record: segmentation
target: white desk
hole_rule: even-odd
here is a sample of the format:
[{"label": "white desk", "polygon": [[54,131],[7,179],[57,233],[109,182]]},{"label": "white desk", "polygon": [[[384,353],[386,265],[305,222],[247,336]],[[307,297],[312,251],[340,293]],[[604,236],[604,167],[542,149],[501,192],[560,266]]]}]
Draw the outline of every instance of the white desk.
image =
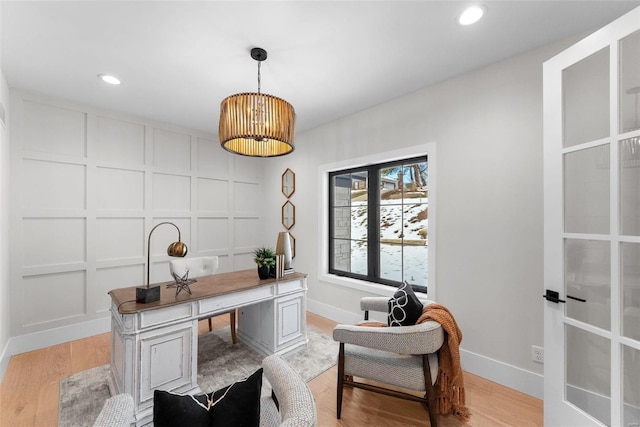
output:
[{"label": "white desk", "polygon": [[153,414],[153,393],[156,388],[181,393],[196,393],[200,391],[197,382],[197,368],[198,320],[235,308],[239,309],[237,330],[238,338],[262,354],[287,353],[305,345],[308,341],[306,330],[306,304],[307,274],[294,273],[279,279],[259,280],[256,269],[198,277],[197,282],[191,285],[191,295],[183,291],[176,297],[174,288],[166,288],[166,283],[161,285],[161,297],[159,301],[146,304],[135,303],[135,287],[115,289],[109,292],[112,298],[111,364],[109,386],[111,394],[128,393],[133,396],[135,404],[135,426],[151,423]]}]

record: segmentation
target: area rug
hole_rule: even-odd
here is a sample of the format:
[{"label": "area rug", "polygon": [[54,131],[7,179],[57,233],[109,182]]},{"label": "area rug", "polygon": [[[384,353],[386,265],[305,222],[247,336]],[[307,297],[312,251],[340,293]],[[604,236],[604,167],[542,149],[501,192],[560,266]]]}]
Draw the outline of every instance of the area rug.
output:
[{"label": "area rug", "polygon": [[[229,327],[200,335],[198,345],[198,384],[203,392],[214,391],[251,374],[260,367],[263,356],[257,353],[243,343],[232,344]],[[61,379],[60,386],[59,419],[58,426],[63,427],[72,427],[91,426],[98,415],[106,399],[110,396],[107,381],[109,373],[109,365],[104,365]],[[283,356],[305,381],[309,381],[333,366],[337,360],[338,345],[331,337],[312,328],[307,329],[309,344],[299,351]],[[265,382],[263,389],[267,392],[269,385]]]}]

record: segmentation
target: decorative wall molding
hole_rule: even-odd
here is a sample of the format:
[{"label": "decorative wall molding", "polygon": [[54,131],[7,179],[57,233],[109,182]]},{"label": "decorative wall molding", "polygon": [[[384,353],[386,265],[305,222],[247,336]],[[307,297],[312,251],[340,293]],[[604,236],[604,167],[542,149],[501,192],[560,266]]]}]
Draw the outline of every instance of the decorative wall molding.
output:
[{"label": "decorative wall molding", "polygon": [[[79,325],[108,318],[109,290],[120,287],[135,286],[145,283],[146,239],[151,228],[160,221],[170,221],[179,226],[190,256],[218,255],[222,272],[254,267],[252,253],[254,248],[264,243],[261,239],[263,201],[261,191],[262,163],[257,159],[231,155],[221,148],[213,135],[14,90],[11,97],[11,163],[10,272],[11,328],[12,342],[21,342],[34,333]],[[171,229],[155,232],[151,244],[151,282],[170,280],[166,245],[176,239]],[[21,348],[11,344],[6,351],[12,355]]]}]

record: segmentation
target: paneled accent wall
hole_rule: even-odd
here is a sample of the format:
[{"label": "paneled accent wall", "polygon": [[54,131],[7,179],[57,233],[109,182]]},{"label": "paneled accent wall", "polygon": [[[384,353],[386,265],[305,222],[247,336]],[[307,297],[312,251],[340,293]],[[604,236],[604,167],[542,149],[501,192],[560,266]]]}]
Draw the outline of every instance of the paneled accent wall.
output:
[{"label": "paneled accent wall", "polygon": [[[219,255],[220,273],[253,267],[253,249],[274,239],[260,235],[262,195],[260,188],[262,169],[260,160],[231,155],[222,149],[214,136],[66,103],[16,91],[12,93],[11,161],[12,171],[11,216],[11,323],[14,336],[108,316],[109,289],[145,284],[147,239],[152,226],[163,221],[173,222],[180,228],[182,240],[190,247],[188,256]],[[163,226],[154,231],[151,241],[151,282],[170,280],[166,247],[178,237],[175,227]]]}]

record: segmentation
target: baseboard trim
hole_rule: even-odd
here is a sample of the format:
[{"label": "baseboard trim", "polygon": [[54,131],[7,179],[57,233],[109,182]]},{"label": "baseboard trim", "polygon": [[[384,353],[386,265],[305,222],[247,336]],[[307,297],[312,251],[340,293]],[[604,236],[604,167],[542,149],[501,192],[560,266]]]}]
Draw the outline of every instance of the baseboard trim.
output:
[{"label": "baseboard trim", "polygon": [[543,394],[544,378],[542,374],[535,373],[506,363],[477,354],[461,348],[460,352],[462,365],[466,371],[502,385],[539,399],[543,399]]},{"label": "baseboard trim", "polygon": [[7,343],[0,359],[0,381],[2,381],[10,360],[11,356],[51,346],[108,332],[111,330],[111,317],[105,317],[76,324],[45,330],[10,338]]},{"label": "baseboard trim", "polygon": [[[493,359],[478,354],[461,348],[460,352],[461,356],[461,362],[465,371],[526,394],[539,399],[543,399],[543,375],[539,374]],[[349,324],[354,324],[362,320],[362,314],[358,314],[347,311],[328,304],[309,299],[307,299],[307,309],[314,313],[340,323]]]},{"label": "baseboard trim", "polygon": [[339,323],[346,324],[354,324],[363,320],[362,314],[358,314],[345,310],[336,307],[331,305],[307,298],[306,304],[307,306],[307,310],[311,312]]}]

